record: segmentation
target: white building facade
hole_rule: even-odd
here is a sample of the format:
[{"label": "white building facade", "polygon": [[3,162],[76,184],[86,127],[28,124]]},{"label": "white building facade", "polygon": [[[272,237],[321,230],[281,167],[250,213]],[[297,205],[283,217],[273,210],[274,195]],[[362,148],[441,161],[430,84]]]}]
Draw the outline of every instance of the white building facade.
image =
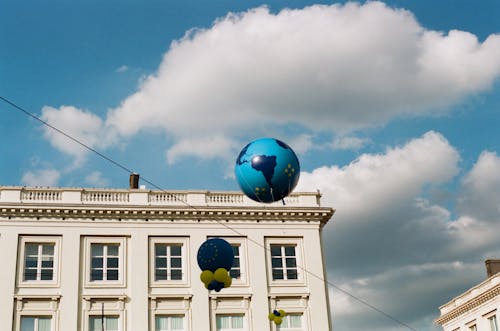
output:
[{"label": "white building facade", "polygon": [[436,324],[440,325],[444,331],[500,331],[500,273],[490,274],[488,269],[488,278],[483,282],[451,300],[451,301],[440,307],[440,317],[436,320]]},{"label": "white building facade", "polygon": [[[0,271],[0,330],[4,331],[156,331],[177,330],[214,331],[245,330],[320,331],[331,330],[330,314],[321,236],[322,228],[335,212],[330,208],[320,207],[320,193],[294,193],[285,199],[285,203],[259,204],[236,192],[178,191],[174,192],[152,191],[141,189],[119,190],[53,188],[0,187],[0,253],[3,261]],[[225,238],[232,246],[236,257],[231,273],[233,285],[218,292],[207,290],[199,279],[200,271],[196,258],[199,246],[210,237]],[[289,314],[278,329],[266,316],[274,309],[283,309]]]}]

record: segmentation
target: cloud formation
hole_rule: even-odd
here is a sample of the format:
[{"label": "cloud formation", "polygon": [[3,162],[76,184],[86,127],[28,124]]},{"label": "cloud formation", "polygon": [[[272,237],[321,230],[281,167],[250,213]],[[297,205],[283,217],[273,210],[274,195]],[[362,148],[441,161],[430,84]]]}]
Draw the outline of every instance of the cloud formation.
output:
[{"label": "cloud formation", "polygon": [[27,186],[36,187],[36,186],[41,187],[53,187],[57,186],[59,180],[61,175],[60,172],[54,169],[42,169],[33,171],[28,171],[23,174],[21,181],[23,185]]},{"label": "cloud formation", "polygon": [[[491,35],[481,42],[471,33],[455,30],[445,33],[429,30],[421,26],[410,11],[391,8],[380,2],[368,2],[362,5],[355,3],[310,6],[302,9],[286,9],[274,14],[262,7],[220,18],[208,29],[192,29],[181,39],[174,42],[164,56],[157,72],[144,79],[136,92],[126,98],[102,120],[85,111],[79,115],[69,109],[64,112],[93,122],[91,132],[75,128],[76,133],[90,139],[90,133],[100,129],[125,137],[133,136],[142,130],[157,128],[165,131],[174,141],[167,152],[168,162],[175,162],[178,158],[191,155],[199,157],[198,146],[200,141],[207,139],[223,143],[207,155],[214,157],[231,153],[235,141],[240,145],[249,138],[272,135],[279,128],[292,125],[302,128],[345,134],[358,129],[383,125],[393,118],[403,116],[427,116],[441,113],[464,98],[489,88],[500,75],[500,35]],[[65,146],[53,136],[48,136],[54,146],[68,153],[80,154]]]},{"label": "cloud formation", "polygon": [[[347,166],[340,168],[335,166],[318,168],[309,173],[303,172],[297,189],[307,191],[319,188],[323,195],[322,204],[338,209],[333,218],[324,230],[325,253],[331,281],[419,330],[433,330],[432,321],[438,314],[438,307],[485,277],[483,259],[498,257],[499,246],[496,234],[500,232],[500,216],[498,184],[500,180],[500,158],[488,151],[481,154],[473,168],[463,177],[458,204],[461,208],[456,219],[452,217],[452,211],[431,202],[428,195],[429,189],[444,185],[459,174],[459,153],[441,134],[431,131],[419,138],[413,139],[403,146],[389,148],[384,154],[364,154]],[[353,299],[334,290],[332,294],[332,305],[333,315],[339,329],[352,330],[366,329],[375,330],[386,330],[390,321]],[[395,323],[394,330],[402,329]]]}]

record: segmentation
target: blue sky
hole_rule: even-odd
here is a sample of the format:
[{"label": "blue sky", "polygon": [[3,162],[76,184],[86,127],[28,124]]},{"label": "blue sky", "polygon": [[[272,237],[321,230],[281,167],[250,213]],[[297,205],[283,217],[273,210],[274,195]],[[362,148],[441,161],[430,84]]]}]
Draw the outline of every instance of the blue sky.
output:
[{"label": "blue sky", "polygon": [[[435,330],[432,321],[438,315],[438,306],[484,278],[483,259],[500,257],[500,245],[484,231],[499,228],[500,142],[500,29],[498,1],[395,1],[363,3],[296,1],[145,1],[13,2],[0,0],[0,94],[166,189],[238,190],[231,172],[235,158],[246,143],[261,136],[273,136],[287,142],[298,153],[303,173],[298,189],[323,191],[323,203],[338,210],[325,232],[329,279],[420,330]],[[126,188],[129,180],[124,171],[78,147],[9,106],[1,102],[0,185],[65,186]],[[332,295],[333,319],[339,330],[390,330],[399,326],[334,291]],[[404,287],[408,282],[419,282],[420,286]],[[390,289],[403,286],[405,290],[395,293]],[[353,260],[365,262],[361,268]]]}]

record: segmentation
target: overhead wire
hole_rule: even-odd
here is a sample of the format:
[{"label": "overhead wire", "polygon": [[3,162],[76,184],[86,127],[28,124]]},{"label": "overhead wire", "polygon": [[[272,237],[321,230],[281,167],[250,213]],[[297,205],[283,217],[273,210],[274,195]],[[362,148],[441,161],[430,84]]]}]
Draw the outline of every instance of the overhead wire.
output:
[{"label": "overhead wire", "polygon": [[[53,130],[66,137],[72,141],[92,152],[130,174],[136,173],[129,168],[100,152],[88,145],[75,138],[69,134],[45,121],[36,115],[28,111],[22,107],[0,95],[0,99],[17,110],[34,119]],[[346,290],[336,285],[330,281],[308,270],[301,266],[297,265],[299,269],[336,289],[375,311],[383,315],[394,322],[410,330],[417,331],[416,329],[380,309]],[[200,211],[196,207],[180,199],[178,199],[176,195],[170,193],[141,175],[139,179],[164,193],[171,195],[175,200],[196,211]],[[270,250],[259,242],[249,237],[223,222],[216,220],[216,222],[238,235],[247,237],[249,241],[253,243],[267,251]]]}]

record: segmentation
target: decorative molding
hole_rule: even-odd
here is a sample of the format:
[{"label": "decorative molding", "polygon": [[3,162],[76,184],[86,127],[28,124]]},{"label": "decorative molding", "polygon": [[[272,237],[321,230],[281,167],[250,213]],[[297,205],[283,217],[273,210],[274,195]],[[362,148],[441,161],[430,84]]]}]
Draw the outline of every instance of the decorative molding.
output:
[{"label": "decorative molding", "polygon": [[469,311],[490,300],[494,298],[500,294],[500,284],[496,285],[485,292],[463,303],[452,310],[441,316],[435,320],[436,324],[442,325],[455,318]]}]

